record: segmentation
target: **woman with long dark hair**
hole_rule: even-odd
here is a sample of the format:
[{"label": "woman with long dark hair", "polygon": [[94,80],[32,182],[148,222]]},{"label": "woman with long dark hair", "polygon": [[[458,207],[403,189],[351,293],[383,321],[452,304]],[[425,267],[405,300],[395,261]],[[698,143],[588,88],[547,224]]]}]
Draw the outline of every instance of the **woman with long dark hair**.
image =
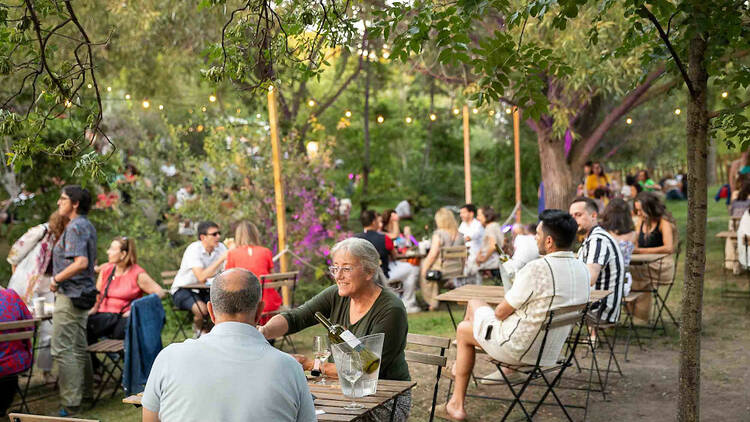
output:
[{"label": "woman with long dark hair", "polygon": [[[631,258],[637,239],[631,212],[630,207],[627,202],[620,198],[612,199],[603,212],[599,217],[599,225],[610,233],[617,242],[622,253],[625,267],[629,267]],[[632,277],[629,270],[625,275],[623,294],[625,297],[630,293],[632,282]]]},{"label": "woman with long dark hair", "polygon": [[[673,218],[660,199],[654,192],[644,191],[637,195],[634,205],[636,215],[635,230],[637,234],[637,243],[632,254],[668,254],[667,256],[648,265],[632,266],[631,271],[633,281],[632,290],[650,290],[653,282],[672,283],[674,271],[674,252],[676,248],[678,231],[677,232]],[[634,305],[633,314],[638,320],[647,321],[650,317],[652,294],[644,294],[637,299]]]}]

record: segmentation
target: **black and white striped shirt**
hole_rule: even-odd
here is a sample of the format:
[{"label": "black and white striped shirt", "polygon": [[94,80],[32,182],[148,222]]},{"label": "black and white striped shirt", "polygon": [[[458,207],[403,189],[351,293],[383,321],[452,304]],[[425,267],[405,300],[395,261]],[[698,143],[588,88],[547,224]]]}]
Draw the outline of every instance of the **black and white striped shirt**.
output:
[{"label": "black and white striped shirt", "polygon": [[[583,243],[578,254],[579,259],[586,264],[598,264],[602,266],[595,284],[594,289],[599,290],[610,290],[614,291],[605,299],[605,307],[602,312],[600,319],[611,322],[616,322],[619,318],[621,302],[623,294],[625,271],[623,256],[617,241],[604,229],[599,226],[595,226]],[[602,309],[598,307],[597,313]]]}]

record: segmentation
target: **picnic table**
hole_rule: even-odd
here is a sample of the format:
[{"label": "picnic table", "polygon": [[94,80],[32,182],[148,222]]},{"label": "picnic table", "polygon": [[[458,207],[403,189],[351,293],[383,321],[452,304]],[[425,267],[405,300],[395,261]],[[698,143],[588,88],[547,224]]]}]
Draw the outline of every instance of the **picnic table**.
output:
[{"label": "picnic table", "polygon": [[[318,378],[308,378],[308,384],[310,391],[315,397],[314,404],[318,421],[352,421],[372,411],[400,394],[410,390],[417,385],[415,381],[405,381],[379,380],[376,394],[354,399],[366,408],[354,410],[343,409],[352,400],[348,397],[344,396],[339,384],[334,382],[323,385],[313,383]],[[122,403],[133,405],[137,407],[141,406],[142,393],[124,398]]]},{"label": "picnic table", "polygon": [[[484,301],[491,305],[496,305],[500,303],[504,297],[504,286],[475,285],[465,285],[439,295],[435,298],[440,302],[444,302],[448,303],[448,311],[454,326],[457,325],[451,310],[450,303],[466,304],[469,300],[476,299]],[[612,290],[591,290],[590,294],[589,303],[596,303],[612,293]]]}]

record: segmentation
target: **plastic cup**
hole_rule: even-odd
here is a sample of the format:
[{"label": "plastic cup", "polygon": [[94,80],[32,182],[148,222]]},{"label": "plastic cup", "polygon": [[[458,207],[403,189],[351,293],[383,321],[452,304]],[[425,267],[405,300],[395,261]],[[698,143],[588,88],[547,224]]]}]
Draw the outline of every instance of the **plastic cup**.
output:
[{"label": "plastic cup", "polygon": [[44,316],[44,312],[45,298],[34,298],[32,302],[33,302],[33,307],[35,316],[39,317]]}]

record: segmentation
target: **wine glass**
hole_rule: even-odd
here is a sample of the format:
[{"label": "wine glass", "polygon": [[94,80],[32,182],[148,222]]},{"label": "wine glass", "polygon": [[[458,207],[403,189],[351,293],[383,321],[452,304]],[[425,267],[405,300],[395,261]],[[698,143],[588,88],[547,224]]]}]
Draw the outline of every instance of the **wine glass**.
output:
[{"label": "wine glass", "polygon": [[327,336],[315,336],[313,340],[313,350],[315,358],[319,360],[320,364],[321,376],[321,380],[314,383],[324,385],[326,384],[325,379],[324,363],[326,362],[329,357],[331,353],[329,348]]},{"label": "wine glass", "polygon": [[351,395],[347,395],[344,389],[342,388],[344,395],[351,397],[352,402],[344,407],[344,409],[351,410],[356,410],[364,408],[364,405],[357,403],[354,399],[356,396],[356,392],[355,388],[356,382],[363,374],[363,369],[362,362],[358,353],[354,352],[344,354],[342,361],[339,365],[338,369],[339,375],[346,379],[351,385]]}]

